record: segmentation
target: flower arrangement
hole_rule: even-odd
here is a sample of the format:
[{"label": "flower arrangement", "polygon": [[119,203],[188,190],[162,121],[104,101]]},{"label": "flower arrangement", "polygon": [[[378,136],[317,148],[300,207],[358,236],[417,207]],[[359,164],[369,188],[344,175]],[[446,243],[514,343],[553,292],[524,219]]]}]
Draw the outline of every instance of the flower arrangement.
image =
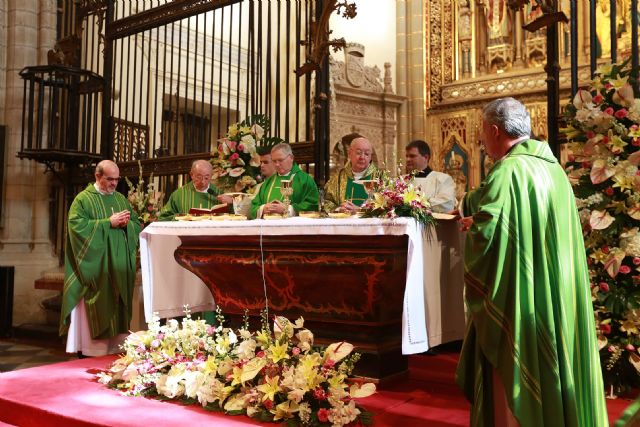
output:
[{"label": "flower arrangement", "polygon": [[243,327],[235,331],[224,326],[224,318],[218,310],[216,326],[209,325],[203,320],[194,320],[186,309],[186,315],[181,324],[173,318],[161,327],[158,317],[154,317],[147,330],[130,334],[123,345],[124,354],[106,371],[98,374],[99,381],[128,395],[176,399],[189,404],[200,403],[205,409],[220,411],[233,415],[244,414],[261,421],[282,421],[291,425],[314,426],[341,426],[359,422],[366,424],[371,423],[371,414],[358,407],[353,399],[369,396],[375,392],[375,384],[348,383],[349,376],[359,357],[351,344],[344,342],[332,344],[322,351],[313,348],[313,334],[303,327],[304,322],[301,317],[294,323],[282,317],[275,317],[273,334],[264,315],[261,330],[256,333],[250,332],[246,315]]},{"label": "flower arrangement", "polygon": [[631,69],[625,63],[620,65],[607,65],[599,68],[589,88],[579,90],[566,109],[567,128],[563,129],[569,141],[570,155],[566,170],[574,188],[579,214],[584,231],[585,243],[604,379],[609,390],[616,393],[625,391],[628,387],[640,385],[640,272],[640,136],[640,99],[634,97],[633,88],[629,80]]},{"label": "flower arrangement", "polygon": [[138,217],[142,226],[144,226],[156,220],[162,207],[163,193],[155,191],[155,184],[152,182],[153,178],[153,174],[150,175],[148,184],[145,190],[145,183],[142,166],[140,161],[138,161],[139,169],[139,175],[137,184],[135,185],[126,176],[125,179],[129,189],[128,194],[128,199],[131,204],[134,211]]},{"label": "flower arrangement", "polygon": [[404,175],[396,178],[392,178],[385,172],[377,179],[377,183],[369,199],[362,204],[361,209],[361,215],[365,218],[383,218],[412,217],[425,226],[433,224],[434,220],[432,213],[430,209],[430,204],[426,197],[420,189],[414,185],[414,177],[411,175]]},{"label": "flower arrangement", "polygon": [[225,191],[231,191],[240,192],[252,189],[261,179],[260,174],[260,157],[257,150],[259,146],[268,147],[283,141],[279,138],[266,136],[270,129],[270,121],[265,115],[254,115],[243,121],[229,126],[226,136],[218,140],[216,155],[212,160],[213,169],[212,178],[218,187]]}]

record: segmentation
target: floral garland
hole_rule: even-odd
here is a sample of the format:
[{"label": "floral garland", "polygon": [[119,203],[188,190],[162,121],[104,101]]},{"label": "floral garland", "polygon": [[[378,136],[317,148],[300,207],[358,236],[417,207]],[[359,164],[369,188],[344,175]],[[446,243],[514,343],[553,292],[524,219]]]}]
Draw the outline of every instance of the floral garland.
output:
[{"label": "floral garland", "polygon": [[163,193],[156,191],[153,181],[153,174],[150,175],[148,184],[145,190],[145,183],[142,166],[140,161],[138,161],[139,171],[138,183],[135,186],[126,176],[125,179],[129,189],[127,197],[142,226],[144,226],[156,220],[163,205]]},{"label": "floral garland", "polygon": [[640,99],[636,98],[629,78],[631,70],[625,63],[620,65],[607,65],[599,68],[588,89],[579,90],[566,109],[567,128],[563,129],[568,138],[571,154],[566,170],[574,188],[579,214],[584,231],[586,252],[605,383],[610,391],[617,393],[640,384],[640,285],[640,171]]},{"label": "floral garland", "polygon": [[147,330],[130,334],[123,345],[124,354],[106,371],[98,374],[99,381],[132,396],[148,396],[180,400],[184,403],[200,403],[205,409],[225,412],[232,415],[244,414],[261,421],[285,421],[290,425],[315,426],[343,426],[357,421],[369,425],[372,419],[370,414],[357,406],[354,399],[369,396],[375,392],[375,384],[348,382],[350,374],[360,355],[352,352],[354,346],[345,342],[331,344],[321,352],[313,348],[313,333],[303,327],[304,320],[300,318],[294,323],[282,317],[275,318],[273,335],[264,316],[262,329],[256,333],[249,332],[246,315],[243,327],[236,331],[224,326],[224,317],[217,311],[217,326],[208,325],[205,321],[192,319],[187,309],[186,316],[181,324],[173,318],[161,327],[158,316],[154,317]]},{"label": "floral garland", "polygon": [[420,223],[426,226],[434,223],[434,219],[430,208],[430,204],[423,192],[419,188],[414,185],[414,177],[411,175],[405,175],[395,178],[390,178],[386,172],[379,178],[373,195],[361,205],[361,216],[365,218],[382,218],[413,217]]},{"label": "floral garland", "polygon": [[240,192],[251,189],[262,179],[260,175],[260,156],[257,150],[258,146],[269,147],[283,141],[279,137],[266,137],[270,129],[270,120],[264,115],[252,116],[241,122],[229,126],[226,136],[218,140],[216,155],[212,160],[213,170],[212,177],[217,187],[225,191],[231,191]]}]

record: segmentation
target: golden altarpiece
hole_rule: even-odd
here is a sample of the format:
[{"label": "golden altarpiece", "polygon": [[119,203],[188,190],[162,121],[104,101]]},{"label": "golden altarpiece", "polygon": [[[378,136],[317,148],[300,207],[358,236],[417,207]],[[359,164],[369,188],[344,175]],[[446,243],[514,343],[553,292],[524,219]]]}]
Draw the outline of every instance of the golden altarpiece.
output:
[{"label": "golden altarpiece", "polygon": [[[398,51],[399,67],[408,70],[399,76],[399,95],[409,94],[410,106],[402,111],[399,120],[400,134],[408,139],[425,138],[432,148],[432,168],[452,174],[458,185],[458,197],[467,189],[478,186],[490,165],[477,144],[482,107],[490,100],[506,96],[518,98],[526,104],[532,116],[532,133],[543,141],[547,134],[546,74],[544,67],[546,60],[546,34],[544,28],[532,33],[521,28],[536,18],[539,12],[528,5],[521,11],[512,11],[505,0],[427,0],[419,2],[407,0],[405,9],[399,9],[398,32],[405,31],[413,36],[417,33],[423,37],[422,49],[424,64],[424,97],[412,100],[409,79],[417,77],[410,72],[416,68],[414,56],[409,55],[410,50],[416,51],[417,42]],[[589,5],[587,0],[578,0],[579,37],[578,42],[578,77],[580,86],[590,79],[589,58]],[[570,25],[562,23],[559,29],[561,108],[568,102],[570,95]],[[596,9],[597,41],[596,51],[600,61],[609,61],[610,31],[609,0],[598,0]],[[618,59],[628,56],[630,51],[630,33],[629,0],[618,0],[617,14],[618,34]],[[562,0],[559,8],[568,15],[570,9],[569,0]],[[420,118],[414,104],[424,102],[424,116]],[[413,123],[424,121],[423,129],[415,125],[406,125],[407,120]],[[407,81],[403,92],[403,77]]]}]

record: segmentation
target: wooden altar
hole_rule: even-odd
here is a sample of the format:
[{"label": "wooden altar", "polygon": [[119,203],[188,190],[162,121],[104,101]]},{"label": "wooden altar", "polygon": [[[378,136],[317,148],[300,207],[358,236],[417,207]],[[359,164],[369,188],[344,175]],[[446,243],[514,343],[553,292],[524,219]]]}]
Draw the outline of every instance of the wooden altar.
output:
[{"label": "wooden altar", "polygon": [[[367,236],[327,235],[314,237],[295,235],[281,236],[263,236],[260,243],[260,236],[181,236],[182,245],[174,252],[177,262],[201,278],[226,316],[233,315],[240,320],[246,309],[257,327],[261,312],[265,307],[265,285],[270,315],[282,315],[292,320],[302,316],[305,320],[305,326],[314,333],[316,343],[324,345],[344,340],[355,345],[362,357],[356,366],[355,374],[381,379],[407,371],[407,356],[402,356],[401,345],[402,311],[406,277],[408,236]],[[262,253],[264,253],[264,286],[262,274]]]},{"label": "wooden altar", "polygon": [[283,220],[156,222],[145,228],[140,237],[141,266],[146,318],[149,322],[154,314],[164,318],[182,315],[185,304],[192,312],[212,310],[218,303],[226,317],[241,317],[246,307],[255,321],[265,305],[265,288],[271,315],[284,315],[293,320],[303,315],[307,327],[315,334],[317,344],[346,340],[354,344],[363,357],[357,365],[359,375],[385,379],[406,370],[406,355],[424,352],[434,345],[461,339],[465,328],[463,297],[463,271],[461,237],[455,221],[442,221],[425,231],[412,219],[313,219],[296,217]]}]

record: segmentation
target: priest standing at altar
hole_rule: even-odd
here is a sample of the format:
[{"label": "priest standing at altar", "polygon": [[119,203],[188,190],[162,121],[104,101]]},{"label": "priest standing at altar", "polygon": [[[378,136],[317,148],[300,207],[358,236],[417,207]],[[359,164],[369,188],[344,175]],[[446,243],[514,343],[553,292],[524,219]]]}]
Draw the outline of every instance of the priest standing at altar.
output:
[{"label": "priest standing at altar", "polygon": [[336,210],[352,213],[355,213],[368,197],[364,186],[356,182],[359,180],[367,180],[374,179],[378,169],[372,161],[373,147],[369,140],[364,137],[358,137],[352,140],[347,153],[348,161],[344,168],[333,174],[325,186],[325,196],[324,209],[329,212]]},{"label": "priest standing at altar", "polygon": [[117,352],[129,330],[132,311],[132,302],[135,277],[138,238],[141,228],[138,218],[125,196],[115,190],[120,177],[118,166],[112,161],[104,160],[97,164],[94,182],[76,196],[69,210],[67,235],[65,249],[65,275],[60,327],[60,334],[68,333],[66,352],[77,353],[87,356],[99,356]]},{"label": "priest standing at altar", "polygon": [[491,101],[483,110],[480,138],[488,156],[495,160],[495,164],[479,188],[468,193],[463,200],[462,219],[463,228],[468,227],[465,250],[465,296],[470,317],[457,372],[457,380],[472,404],[471,426],[607,426],[608,422],[582,230],[571,186],[564,171],[546,143],[530,139],[531,126],[529,114],[523,104],[510,97]]},{"label": "priest standing at altar", "polygon": [[162,209],[157,220],[164,221],[169,221],[174,219],[176,215],[183,214],[187,214],[191,208],[196,208],[209,209],[221,203],[232,203],[231,197],[220,195],[220,191],[210,182],[211,180],[213,168],[211,162],[204,160],[197,160],[192,163],[190,173],[191,181],[174,191],[167,202]]},{"label": "priest standing at altar", "polygon": [[277,172],[268,178],[261,186],[252,203],[251,213],[253,218],[262,218],[264,214],[281,215],[285,213],[286,208],[281,190],[283,181],[290,181],[294,192],[290,198],[289,215],[293,215],[303,211],[318,211],[319,194],[316,184],[312,177],[300,169],[299,165],[294,162],[294,156],[290,145],[286,143],[279,143],[272,148],[271,153],[272,160]]}]

